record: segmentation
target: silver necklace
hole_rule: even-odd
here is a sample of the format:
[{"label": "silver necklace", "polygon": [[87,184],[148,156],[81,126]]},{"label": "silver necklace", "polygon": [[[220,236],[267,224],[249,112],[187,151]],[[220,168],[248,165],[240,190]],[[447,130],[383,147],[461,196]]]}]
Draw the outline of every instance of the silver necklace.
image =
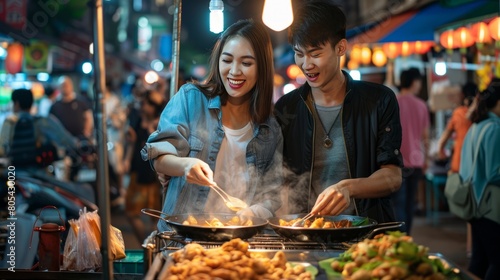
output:
[{"label": "silver necklace", "polygon": [[323,146],[328,149],[329,149],[333,146],[333,142],[330,138],[329,135],[336,121],[341,113],[339,110],[339,112],[335,118],[335,119],[328,131],[326,129],[324,125],[318,112],[318,111],[312,92],[311,94],[312,100],[315,110],[316,116],[317,114],[318,119],[325,134],[325,137],[323,141]]}]

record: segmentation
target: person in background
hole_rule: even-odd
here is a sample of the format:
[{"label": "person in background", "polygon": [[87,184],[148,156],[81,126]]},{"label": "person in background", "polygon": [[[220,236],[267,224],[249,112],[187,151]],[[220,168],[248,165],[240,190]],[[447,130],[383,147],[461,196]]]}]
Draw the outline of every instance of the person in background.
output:
[{"label": "person in background", "polygon": [[[168,215],[172,214],[209,212],[216,213],[227,212],[232,213],[211,187],[217,184],[228,193],[245,201],[249,207],[238,212],[244,215],[252,215],[269,219],[281,205],[280,194],[282,184],[281,161],[282,139],[278,124],[272,115],[273,78],[274,72],[271,39],[264,24],[250,20],[240,20],[227,28],[221,35],[214,47],[210,59],[209,73],[204,83],[194,82],[183,85],[168,103],[161,115],[157,130],[151,134],[142,152],[144,159],[149,160],[157,172],[166,176],[168,183],[165,201],[162,212]],[[157,227],[161,230],[166,230],[166,223],[161,219]]]},{"label": "person in background", "polygon": [[401,151],[404,160],[403,177],[402,187],[392,195],[397,220],[406,222],[402,230],[410,234],[414,215],[417,203],[417,193],[419,184],[427,167],[428,154],[430,139],[430,114],[425,101],[417,96],[420,92],[422,88],[422,76],[420,72],[417,68],[410,68],[401,72],[400,79],[400,92],[397,98],[400,110],[400,117],[402,129],[402,140]]},{"label": "person in background", "polygon": [[[464,138],[472,123],[470,119],[471,112],[473,112],[477,104],[474,101],[476,95],[478,91],[478,86],[473,82],[468,82],[460,88],[462,89],[463,98],[461,106],[454,109],[451,117],[438,142],[438,154],[437,156],[439,160],[445,160],[449,158],[445,148],[448,141],[455,132],[454,142],[451,157],[451,161],[449,173],[458,173],[460,165],[461,151]],[[472,245],[470,224],[467,222],[467,240],[466,253],[469,258],[471,255]]]},{"label": "person in background", "polygon": [[[32,91],[28,89],[17,89],[12,92],[11,99],[13,103],[13,114],[5,119],[0,134],[0,156],[17,157],[24,157],[32,155],[33,159],[37,154],[37,146],[48,144],[53,144],[66,150],[76,153],[78,149],[78,140],[69,133],[56,118],[50,117],[32,116],[30,112],[33,105],[34,99]],[[33,121],[33,132],[26,131],[20,132],[24,135],[23,139],[17,139],[24,141],[16,143],[17,147],[16,151],[11,150],[14,144],[13,138],[16,125],[20,118],[27,118]],[[31,167],[37,167],[33,160]],[[10,160],[15,163],[16,158]],[[20,164],[15,167],[22,167]],[[33,139],[25,139],[31,137]],[[21,155],[18,153],[24,153]]]},{"label": "person in background", "polygon": [[[68,131],[81,142],[86,141],[93,144],[93,119],[91,107],[88,107],[87,103],[78,98],[73,86],[73,82],[69,76],[62,76],[59,80],[59,88],[61,95],[61,99],[57,100],[51,107],[50,114],[57,118],[65,128]],[[69,179],[72,181],[76,180],[80,167],[80,155],[68,154],[72,161],[70,168],[70,172]]]},{"label": "person in background", "polygon": [[461,87],[463,97],[462,104],[458,107],[454,109],[451,118],[441,136],[438,143],[438,159],[445,160],[449,157],[445,148],[448,141],[455,132],[454,142],[452,152],[451,163],[449,173],[456,173],[459,171],[461,150],[464,137],[472,124],[470,117],[471,106],[478,91],[477,85],[473,82],[469,82]]},{"label": "person in background", "polygon": [[283,160],[290,172],[285,178],[288,189],[288,204],[279,212],[288,213],[310,213],[326,215],[353,214],[372,218],[379,222],[395,221],[394,213],[389,195],[400,188],[402,159],[399,149],[401,144],[401,130],[398,105],[395,94],[387,87],[379,84],[354,80],[340,68],[340,58],[347,52],[346,27],[346,17],[340,8],[327,1],[306,1],[302,6],[295,8],[294,21],[289,29],[289,40],[295,52],[295,62],[304,73],[307,83],[280,98],[275,105],[275,114],[280,124],[284,139]]},{"label": "person in background", "polygon": [[[459,172],[461,179],[468,178],[472,175],[473,197],[479,207],[483,203],[498,203],[498,201],[487,200],[484,196],[485,187],[490,184],[500,188],[500,79],[493,79],[488,88],[480,93],[476,110],[472,113],[471,118],[472,122],[478,127],[473,131],[472,127],[466,135],[462,146]],[[470,219],[472,243],[472,253],[468,269],[476,276],[486,280],[500,279],[500,223],[494,221],[486,218]],[[490,125],[486,129],[483,137],[480,143],[478,143],[479,134],[486,125]],[[473,166],[474,150],[479,149],[475,165]]]},{"label": "person in background", "polygon": [[108,147],[108,157],[110,186],[110,193],[111,205],[116,208],[124,204],[123,180],[125,173],[124,163],[125,145],[125,134],[127,123],[126,107],[122,102],[119,95],[113,91],[112,77],[106,77],[106,89],[103,94],[103,100],[106,117],[106,127]]},{"label": "person in background", "polygon": [[142,160],[140,152],[144,146],[150,134],[156,130],[161,112],[164,108],[166,103],[161,93],[157,91],[147,90],[144,97],[141,101],[140,113],[140,117],[138,121],[130,124],[129,135],[130,143],[127,144],[126,158],[124,163],[126,170],[130,175],[129,185],[126,192],[125,199],[125,212],[137,239],[141,244],[146,237],[152,230],[146,231],[151,228],[145,225],[142,216],[141,209],[148,208],[157,210],[161,209],[162,196],[161,189],[161,185],[157,178],[156,172],[151,169],[148,163]]},{"label": "person in background", "polygon": [[77,94],[74,90],[73,82],[69,76],[62,76],[59,80],[59,89],[61,93],[61,99],[58,100],[51,106],[50,113],[59,119],[66,129],[74,136],[78,138],[83,137],[87,139],[92,139],[93,133],[93,117],[91,108],[84,102],[77,98]]},{"label": "person in background", "polygon": [[39,102],[37,111],[37,115],[46,117],[49,115],[50,109],[53,103],[55,102],[58,95],[58,91],[56,91],[53,87],[49,86],[44,88],[44,96]]}]

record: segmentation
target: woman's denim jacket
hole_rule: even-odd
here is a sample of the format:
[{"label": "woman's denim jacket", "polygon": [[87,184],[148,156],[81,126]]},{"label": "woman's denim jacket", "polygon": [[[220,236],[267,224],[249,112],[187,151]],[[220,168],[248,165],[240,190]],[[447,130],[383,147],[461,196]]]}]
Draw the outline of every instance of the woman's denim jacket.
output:
[{"label": "woman's denim jacket", "polygon": [[[191,83],[182,86],[178,92],[169,102],[161,115],[157,130],[151,134],[141,153],[144,160],[149,160],[152,167],[155,159],[160,155],[171,154],[181,157],[190,157],[197,158],[205,162],[214,170],[217,157],[224,135],[222,124],[221,101],[219,96],[209,98]],[[280,128],[276,120],[272,116],[265,123],[254,126],[253,137],[247,146],[246,159],[250,180],[245,200],[255,215],[265,216],[269,217],[269,212],[273,214],[281,205],[280,192],[282,184],[282,149],[283,141]],[[185,176],[180,177],[170,177],[168,182],[165,200],[162,211],[167,215],[205,212],[205,206],[210,188],[188,183]],[[160,230],[166,230],[165,224],[160,221],[158,225]],[[258,211],[263,208],[267,209],[268,211]]]}]

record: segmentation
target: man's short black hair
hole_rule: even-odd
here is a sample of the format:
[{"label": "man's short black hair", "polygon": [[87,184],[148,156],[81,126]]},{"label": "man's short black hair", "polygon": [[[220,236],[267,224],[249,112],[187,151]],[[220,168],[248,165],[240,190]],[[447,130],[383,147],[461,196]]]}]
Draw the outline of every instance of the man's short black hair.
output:
[{"label": "man's short black hair", "polygon": [[28,89],[17,89],[12,92],[11,98],[12,102],[16,103],[17,102],[18,103],[21,110],[30,110],[34,100],[32,91]]},{"label": "man's short black hair", "polygon": [[408,88],[412,86],[413,81],[422,79],[422,74],[421,74],[419,69],[415,67],[412,67],[408,69],[403,71],[402,72],[400,78],[400,88]]},{"label": "man's short black hair", "polygon": [[291,26],[289,27],[288,40],[293,47],[298,45],[304,47],[318,47],[330,41],[332,48],[341,40],[346,38],[346,16],[339,6],[330,0],[314,0],[312,1],[304,1],[302,5],[294,8],[294,20]]}]

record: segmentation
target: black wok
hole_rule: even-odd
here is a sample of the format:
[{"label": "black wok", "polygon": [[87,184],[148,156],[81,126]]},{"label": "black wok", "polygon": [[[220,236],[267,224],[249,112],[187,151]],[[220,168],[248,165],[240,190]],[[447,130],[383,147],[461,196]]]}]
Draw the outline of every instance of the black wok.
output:
[{"label": "black wok", "polygon": [[[145,214],[159,218],[163,220],[178,234],[193,240],[208,241],[227,241],[236,238],[247,239],[252,237],[265,228],[267,224],[267,220],[263,218],[222,213],[203,213],[189,214],[167,215],[160,211],[152,209],[143,209],[140,211]],[[241,225],[218,227],[209,226],[205,221],[210,221],[214,218],[219,219],[222,223],[226,223],[237,215],[243,223],[248,220],[252,220],[252,225],[248,226]],[[182,223],[187,220],[190,215],[198,221],[199,225],[186,225]]]},{"label": "black wok", "polygon": [[365,224],[358,226],[354,226],[347,228],[312,228],[285,226],[280,226],[279,219],[282,219],[288,221],[298,218],[304,217],[307,214],[292,214],[268,219],[269,224],[277,234],[295,241],[312,241],[327,244],[349,241],[355,241],[389,229],[396,230],[400,228],[404,223],[400,222],[379,223],[372,219],[364,217],[348,215],[328,216],[316,216],[312,219],[319,217],[323,217],[327,221],[338,221],[346,219],[356,224],[366,220]]}]

